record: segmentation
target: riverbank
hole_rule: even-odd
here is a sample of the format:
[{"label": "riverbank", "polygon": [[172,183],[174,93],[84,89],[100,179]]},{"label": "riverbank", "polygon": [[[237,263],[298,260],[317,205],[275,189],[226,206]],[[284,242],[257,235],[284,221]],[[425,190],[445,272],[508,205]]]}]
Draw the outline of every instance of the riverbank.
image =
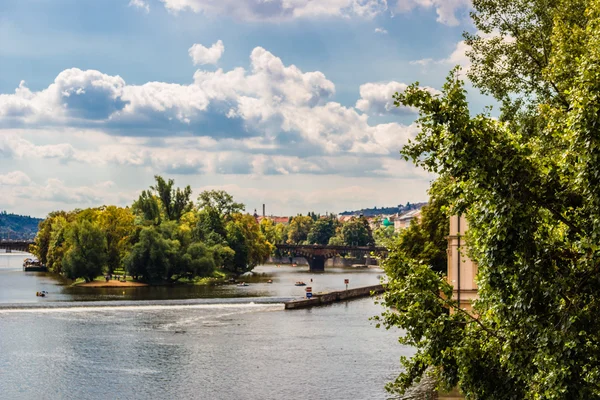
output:
[{"label": "riverbank", "polygon": [[111,280],[107,281],[105,280],[99,281],[101,280],[95,280],[95,281],[79,283],[72,285],[77,287],[100,288],[113,288],[136,287],[144,287],[149,286],[148,284],[139,282],[131,281],[126,281],[124,282],[116,280]]},{"label": "riverbank", "polygon": [[378,294],[385,291],[384,285],[376,285],[356,288],[325,293],[315,293],[312,298],[308,299],[294,300],[285,303],[285,310],[307,308],[331,304],[340,301],[372,296],[372,294]]}]

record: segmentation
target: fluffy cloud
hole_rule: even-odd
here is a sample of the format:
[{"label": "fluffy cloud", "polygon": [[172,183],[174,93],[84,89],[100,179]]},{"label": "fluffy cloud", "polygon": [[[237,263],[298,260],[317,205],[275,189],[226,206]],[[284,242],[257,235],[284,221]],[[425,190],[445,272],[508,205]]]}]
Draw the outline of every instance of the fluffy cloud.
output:
[{"label": "fluffy cloud", "polygon": [[388,31],[386,29],[382,28],[378,28],[380,27],[376,28],[375,28],[374,32],[377,33],[384,34],[388,34]]},{"label": "fluffy cloud", "polygon": [[[423,67],[426,67],[433,64],[440,64],[450,66],[459,66],[466,71],[471,67],[471,62],[466,53],[472,48],[464,41],[459,41],[455,46],[453,50],[448,57],[436,60],[429,58],[409,62],[414,65],[419,65]],[[476,34],[485,39],[497,38],[499,35],[498,31],[488,34],[478,31]],[[510,36],[504,36],[501,40],[505,43],[514,43],[514,38]]]},{"label": "fluffy cloud", "polygon": [[278,21],[306,17],[341,17],[356,16],[370,18],[387,10],[387,0],[264,0],[161,0],[167,9],[173,12],[188,10],[198,13],[223,15],[232,16],[239,19],[253,21]]},{"label": "fluffy cloud", "polygon": [[[163,82],[150,82],[140,85],[128,85],[121,77],[107,75],[98,71],[73,69],[62,71],[46,89],[32,92],[22,83],[13,94],[0,96],[0,157],[16,162],[15,169],[22,169],[32,159],[31,168],[47,167],[63,170],[78,168],[112,171],[128,170],[146,174],[166,174],[216,176],[296,176],[393,177],[399,172],[397,151],[419,131],[416,126],[396,123],[370,124],[369,115],[392,112],[391,95],[407,86],[396,82],[363,84],[357,109],[330,101],[335,92],[335,85],[320,71],[305,72],[293,65],[285,65],[282,60],[263,48],[257,47],[250,53],[249,69],[240,67],[230,70],[196,71],[192,83],[185,85]],[[63,202],[70,198],[79,204],[91,204],[101,199],[100,188],[93,187],[77,191],[62,188],[59,181],[51,181],[43,186],[50,202]]]},{"label": "fluffy cloud", "polygon": [[[367,83],[360,86],[360,98],[356,103],[355,107],[363,112],[376,115],[416,113],[416,109],[402,106],[398,107],[395,106],[393,96],[396,92],[401,93],[409,86],[403,83],[393,81],[385,83]],[[440,92],[428,86],[423,88],[434,94]]]},{"label": "fluffy cloud", "polygon": [[[161,82],[151,82],[141,85],[127,85],[121,77],[108,75],[92,70],[85,71],[74,68],[61,72],[49,87],[38,92],[32,92],[22,83],[13,95],[0,96],[0,115],[6,116],[0,123],[6,127],[77,126],[98,129],[120,135],[166,137],[181,135],[191,135],[212,138],[217,141],[233,139],[236,146],[243,149],[250,139],[255,138],[253,144],[264,149],[274,149],[300,156],[324,154],[341,155],[348,153],[383,154],[396,154],[398,148],[387,148],[390,142],[380,135],[381,127],[369,125],[368,116],[329,100],[335,94],[335,86],[320,71],[304,72],[294,65],[286,66],[279,57],[258,46],[250,55],[250,70],[236,68],[230,71],[196,71],[193,84],[185,85]],[[361,99],[356,106],[363,111],[388,112],[394,109],[386,103],[395,91],[404,88],[393,82],[388,84],[369,84],[361,86]],[[385,132],[396,137],[395,146],[400,146],[414,130],[402,125],[394,124]],[[28,150],[17,142],[0,148],[2,152],[13,151],[20,157]],[[65,157],[74,157],[64,143],[61,148],[44,149],[47,155],[65,151]]]},{"label": "fluffy cloud", "polygon": [[7,186],[23,186],[29,184],[31,180],[28,175],[21,171],[13,171],[6,174],[0,176],[0,186],[4,185]]},{"label": "fluffy cloud", "polygon": [[460,10],[466,11],[471,5],[471,0],[398,0],[396,4],[396,10],[399,12],[408,12],[417,7],[428,8],[434,8],[438,16],[437,21],[446,25],[455,26],[459,24],[460,22],[456,14]]},{"label": "fluffy cloud", "polygon": [[145,0],[130,0],[129,5],[129,6],[138,8],[144,10],[147,14],[150,10],[150,8],[148,4]]},{"label": "fluffy cloud", "polygon": [[221,57],[224,52],[224,46],[222,41],[218,40],[217,42],[213,44],[210,48],[205,47],[200,44],[195,44],[189,48],[188,52],[193,61],[194,65],[216,64]]}]

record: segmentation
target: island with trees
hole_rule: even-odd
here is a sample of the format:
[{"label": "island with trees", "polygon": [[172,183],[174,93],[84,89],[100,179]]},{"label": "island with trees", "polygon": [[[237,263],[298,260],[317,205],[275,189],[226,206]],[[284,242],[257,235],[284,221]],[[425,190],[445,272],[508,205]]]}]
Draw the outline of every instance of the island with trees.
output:
[{"label": "island with trees", "polygon": [[50,271],[73,280],[82,280],[88,283],[102,276],[117,274],[125,275],[135,281],[150,284],[161,284],[179,282],[196,282],[202,278],[223,279],[245,273],[277,253],[275,243],[367,246],[374,244],[377,238],[382,236],[377,229],[373,232],[366,217],[354,217],[342,224],[334,215],[323,216],[312,213],[291,217],[288,224],[275,224],[272,219],[262,218],[243,212],[246,206],[235,201],[231,195],[224,191],[213,190],[201,192],[195,203],[191,198],[191,187],[176,188],[172,179],[166,180],[160,176],[155,176],[155,185],[143,191],[130,207],[105,206],[93,208],[51,212],[39,225],[39,230],[31,250]]}]

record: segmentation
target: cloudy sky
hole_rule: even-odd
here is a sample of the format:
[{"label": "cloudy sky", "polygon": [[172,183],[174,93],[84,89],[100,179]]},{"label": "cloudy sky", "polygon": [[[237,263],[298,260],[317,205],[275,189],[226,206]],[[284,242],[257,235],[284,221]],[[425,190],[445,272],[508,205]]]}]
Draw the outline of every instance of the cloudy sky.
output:
[{"label": "cloudy sky", "polygon": [[468,18],[469,0],[1,0],[0,6],[0,210],[42,216],[51,210],[112,204],[127,205],[152,183],[155,173],[175,179],[177,185],[191,185],[195,196],[203,189],[221,188],[230,192],[251,211],[266,202],[268,214],[284,215],[310,211],[331,212],[425,200],[431,176],[400,160],[399,149],[417,133],[415,110],[394,107],[391,95],[415,81],[432,90],[439,89],[452,66],[466,63],[461,33],[472,28]]}]

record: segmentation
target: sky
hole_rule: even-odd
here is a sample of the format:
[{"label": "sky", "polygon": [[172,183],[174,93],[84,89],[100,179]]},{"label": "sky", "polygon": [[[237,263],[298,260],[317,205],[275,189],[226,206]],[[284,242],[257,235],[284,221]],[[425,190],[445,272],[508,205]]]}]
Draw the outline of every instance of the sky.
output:
[{"label": "sky", "polygon": [[[251,212],[265,204],[268,215],[293,215],[310,211],[322,213],[427,201],[427,188],[434,177],[400,158],[399,149],[418,133],[416,110],[394,106],[392,95],[414,82],[435,92],[441,88],[450,69],[456,65],[469,68],[461,33],[474,30],[468,16],[470,0],[1,0],[0,11],[0,210],[41,217],[53,210],[93,207],[105,204],[127,205],[154,182],[154,174],[174,179],[177,186],[191,185],[195,198],[203,189],[226,189]],[[483,107],[485,98],[472,94],[473,107]]]}]

